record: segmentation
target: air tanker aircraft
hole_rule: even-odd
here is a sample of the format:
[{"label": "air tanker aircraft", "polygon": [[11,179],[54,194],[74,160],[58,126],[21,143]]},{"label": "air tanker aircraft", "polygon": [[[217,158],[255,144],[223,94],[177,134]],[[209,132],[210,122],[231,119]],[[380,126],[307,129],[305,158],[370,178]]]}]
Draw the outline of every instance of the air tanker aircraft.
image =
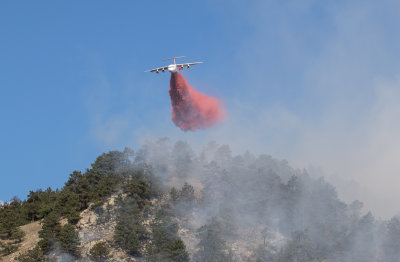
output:
[{"label": "air tanker aircraft", "polygon": [[178,57],[175,57],[167,59],[165,60],[174,60],[174,64],[171,64],[167,66],[162,67],[149,70],[145,71],[146,72],[156,72],[158,75],[159,71],[165,72],[165,70],[167,70],[172,73],[174,73],[178,71],[179,70],[184,70],[182,69],[186,66],[189,70],[190,66],[203,63],[204,62],[196,62],[188,63],[176,64],[176,59],[187,57],[188,56],[182,56]]}]

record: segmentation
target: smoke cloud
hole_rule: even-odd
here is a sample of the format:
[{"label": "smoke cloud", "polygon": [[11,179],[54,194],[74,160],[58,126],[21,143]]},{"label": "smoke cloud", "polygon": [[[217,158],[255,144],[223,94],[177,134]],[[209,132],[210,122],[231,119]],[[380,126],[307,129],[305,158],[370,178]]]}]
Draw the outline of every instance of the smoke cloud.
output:
[{"label": "smoke cloud", "polygon": [[[376,218],[369,212],[364,212],[362,202],[358,201],[346,203],[340,200],[335,188],[330,184],[315,169],[312,177],[307,171],[292,168],[287,161],[277,159],[265,154],[257,155],[247,152],[239,155],[232,153],[229,146],[210,142],[200,150],[194,150],[187,142],[179,141],[174,144],[167,137],[155,141],[147,141],[136,153],[133,159],[137,165],[145,164],[152,167],[153,175],[164,182],[166,193],[172,186],[181,193],[173,205],[180,229],[179,233],[194,261],[222,261],[210,257],[219,249],[231,256],[224,261],[297,261],[325,261],[336,262],[373,261],[399,261],[400,254],[399,249],[400,223],[399,218],[394,217],[385,221]],[[195,198],[190,198],[183,190],[186,182],[193,187]]]},{"label": "smoke cloud", "polygon": [[176,72],[171,74],[169,94],[170,93],[172,108],[172,120],[174,124],[184,131],[195,131],[199,129],[204,129],[209,127],[220,121],[224,116],[225,114],[218,99],[200,93],[190,86],[182,75]]}]

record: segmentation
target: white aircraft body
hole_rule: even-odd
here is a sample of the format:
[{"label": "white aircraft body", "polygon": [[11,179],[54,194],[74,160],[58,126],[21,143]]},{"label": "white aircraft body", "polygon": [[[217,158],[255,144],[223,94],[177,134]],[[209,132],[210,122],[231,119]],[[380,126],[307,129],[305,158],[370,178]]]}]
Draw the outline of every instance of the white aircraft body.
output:
[{"label": "white aircraft body", "polygon": [[190,66],[203,63],[204,62],[196,62],[186,63],[176,64],[176,59],[187,57],[188,56],[181,56],[179,57],[175,57],[167,59],[165,60],[174,60],[174,64],[171,64],[167,66],[162,67],[149,70],[145,71],[146,72],[155,72],[158,74],[161,70],[164,74],[165,70],[167,70],[172,73],[174,73],[178,71],[179,70],[183,70],[186,66],[189,70]]}]

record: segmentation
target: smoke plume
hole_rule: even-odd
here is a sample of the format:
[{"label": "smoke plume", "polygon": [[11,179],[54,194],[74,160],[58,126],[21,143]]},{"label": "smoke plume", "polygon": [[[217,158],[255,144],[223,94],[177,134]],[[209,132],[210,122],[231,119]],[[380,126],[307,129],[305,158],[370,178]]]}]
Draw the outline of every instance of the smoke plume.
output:
[{"label": "smoke plume", "polygon": [[170,93],[172,108],[172,120],[174,124],[184,131],[194,131],[207,128],[220,121],[224,116],[224,112],[218,99],[200,93],[190,86],[182,75],[176,72],[171,74],[169,94]]}]

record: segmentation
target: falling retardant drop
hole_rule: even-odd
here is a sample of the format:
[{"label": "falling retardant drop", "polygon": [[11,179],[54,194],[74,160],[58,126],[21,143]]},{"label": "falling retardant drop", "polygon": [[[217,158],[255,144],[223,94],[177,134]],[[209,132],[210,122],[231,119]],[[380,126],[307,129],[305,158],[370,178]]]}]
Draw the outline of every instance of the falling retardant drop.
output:
[{"label": "falling retardant drop", "polygon": [[172,120],[174,124],[184,131],[194,131],[207,128],[222,120],[225,114],[218,99],[200,93],[190,86],[182,75],[177,72],[171,73],[170,86],[169,93],[170,93],[172,108]]}]

